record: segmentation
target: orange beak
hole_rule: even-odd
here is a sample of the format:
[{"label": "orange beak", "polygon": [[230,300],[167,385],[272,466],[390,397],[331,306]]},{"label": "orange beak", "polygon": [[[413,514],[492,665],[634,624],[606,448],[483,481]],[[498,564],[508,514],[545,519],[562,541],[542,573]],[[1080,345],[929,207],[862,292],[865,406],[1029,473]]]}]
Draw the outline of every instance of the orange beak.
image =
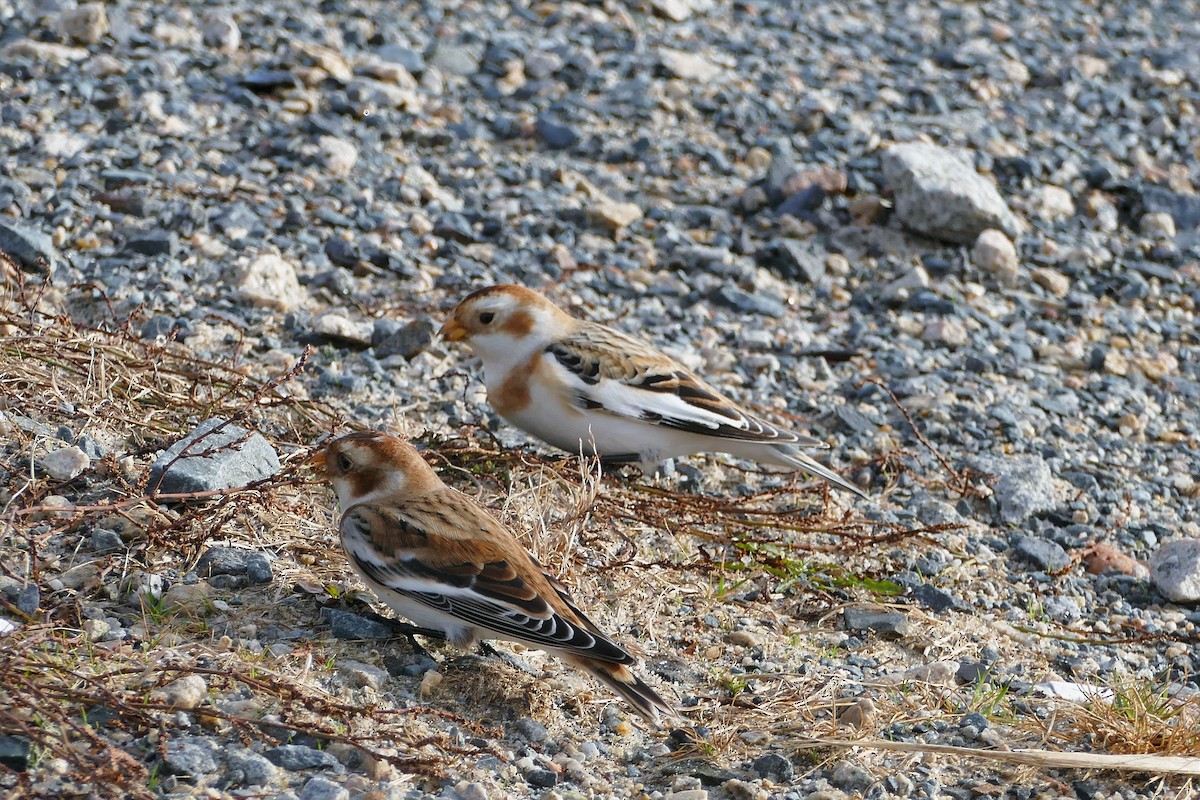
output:
[{"label": "orange beak", "polygon": [[438,334],[444,339],[451,342],[458,342],[468,337],[469,331],[453,317],[452,317],[444,323]]},{"label": "orange beak", "polygon": [[303,462],[305,465],[324,471],[326,467],[326,448],[321,448]]}]

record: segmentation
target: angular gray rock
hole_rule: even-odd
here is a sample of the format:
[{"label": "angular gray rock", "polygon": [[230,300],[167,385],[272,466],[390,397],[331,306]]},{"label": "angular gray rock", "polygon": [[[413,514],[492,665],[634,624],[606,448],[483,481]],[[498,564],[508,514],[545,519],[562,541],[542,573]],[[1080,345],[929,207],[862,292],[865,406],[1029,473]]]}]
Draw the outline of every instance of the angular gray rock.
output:
[{"label": "angular gray rock", "polygon": [[49,235],[17,223],[0,219],[0,251],[10,256],[17,265],[26,270],[34,271],[53,267],[55,262],[55,248]]},{"label": "angular gray rock", "polygon": [[264,757],[248,749],[242,748],[236,748],[228,752],[227,759],[228,776],[233,786],[262,786],[270,784],[279,773],[279,769]]},{"label": "angular gray rock", "polygon": [[968,459],[967,463],[972,469],[994,476],[995,481],[992,488],[1002,522],[1009,524],[1019,524],[1035,514],[1051,510],[1056,506],[1056,501],[1051,472],[1045,461],[1037,456],[1030,455],[1007,457],[980,455]]},{"label": "angular gray rock", "polygon": [[78,446],[70,446],[52,451],[38,460],[41,468],[50,478],[60,481],[69,481],[81,474],[90,464],[90,458]]},{"label": "angular gray rock", "polygon": [[1168,600],[1179,603],[1200,603],[1200,539],[1180,539],[1164,543],[1152,556],[1149,563],[1151,580],[1156,589]]},{"label": "angular gray rock", "polygon": [[323,607],[320,611],[321,618],[328,621],[333,637],[341,639],[387,639],[394,636],[395,632],[385,624],[348,612]]},{"label": "angular gray rock", "polygon": [[222,586],[220,582],[212,579],[221,577],[243,579],[239,581],[224,581],[225,584],[241,583],[260,584],[269,583],[273,578],[272,568],[269,560],[263,553],[239,548],[219,547],[211,547],[201,557],[196,568],[197,574],[210,579],[210,583],[219,588],[240,588],[233,585]]},{"label": "angular gray rock", "polygon": [[165,769],[169,774],[181,776],[202,777],[217,770],[218,747],[213,740],[205,737],[188,737],[186,738],[175,738],[168,742],[166,748],[166,756],[163,763]]},{"label": "angular gray rock", "polygon": [[843,623],[846,629],[854,631],[873,631],[882,636],[894,638],[906,635],[908,628],[908,619],[905,613],[864,607],[849,607],[843,610]]},{"label": "angular gray rock", "polygon": [[1016,555],[1035,565],[1040,569],[1049,572],[1056,572],[1066,568],[1071,562],[1070,557],[1064,549],[1055,542],[1037,538],[1032,536],[1022,536],[1018,541],[1015,548]]},{"label": "angular gray rock", "polygon": [[882,154],[882,168],[887,182],[893,189],[896,218],[909,230],[937,239],[962,244],[972,244],[984,229],[995,228],[1014,238],[1020,231],[1019,223],[1000,195],[995,185],[958,156],[944,148],[926,143],[909,143],[892,146]]},{"label": "angular gray rock", "polygon": [[344,772],[344,767],[330,753],[301,745],[282,745],[266,750],[262,755],[272,763],[289,771],[316,768],[327,769],[339,774]]},{"label": "angular gray rock", "polygon": [[319,776],[313,776],[305,785],[299,794],[299,800],[349,800],[350,794],[348,790],[338,784]]},{"label": "angular gray rock", "polygon": [[279,459],[273,447],[259,434],[231,424],[220,418],[212,418],[202,423],[192,432],[163,452],[152,467],[146,489],[160,493],[179,493],[213,491],[243,486],[275,475],[280,469]]},{"label": "angular gray rock", "polygon": [[383,358],[393,355],[399,355],[407,360],[411,360],[417,355],[425,350],[433,340],[435,329],[434,323],[427,319],[419,319],[411,322],[375,344],[375,353],[378,358]]}]

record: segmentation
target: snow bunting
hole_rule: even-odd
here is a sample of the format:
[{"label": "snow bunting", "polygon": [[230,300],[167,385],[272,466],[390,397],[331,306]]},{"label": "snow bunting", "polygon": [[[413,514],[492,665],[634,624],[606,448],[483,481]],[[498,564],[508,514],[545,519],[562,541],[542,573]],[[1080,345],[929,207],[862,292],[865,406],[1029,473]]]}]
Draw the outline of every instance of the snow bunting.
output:
[{"label": "snow bunting", "polygon": [[660,712],[674,716],[672,707],[630,670],[636,659],[601,632],[574,603],[563,585],[545,571],[506,527],[468,496],[445,485],[410,443],[378,432],[358,432],[333,440],[311,462],[325,469],[341,506],[340,538],[354,572],[391,608],[425,629],[421,633],[443,637],[462,647],[480,638],[505,639],[548,651],[595,677],[625,699],[644,717],[657,726]]},{"label": "snow bunting", "polygon": [[439,332],[448,342],[465,341],[482,361],[489,400],[499,414],[514,425],[556,447],[573,453],[598,454],[608,462],[638,462],[647,470],[665,458],[713,450],[801,470],[865,498],[866,492],[803,453],[800,448],[825,448],[825,442],[773,425],[748,413],[677,361],[632,337],[602,325],[573,318],[537,292],[517,285],[497,285],[471,293],[459,303]]}]

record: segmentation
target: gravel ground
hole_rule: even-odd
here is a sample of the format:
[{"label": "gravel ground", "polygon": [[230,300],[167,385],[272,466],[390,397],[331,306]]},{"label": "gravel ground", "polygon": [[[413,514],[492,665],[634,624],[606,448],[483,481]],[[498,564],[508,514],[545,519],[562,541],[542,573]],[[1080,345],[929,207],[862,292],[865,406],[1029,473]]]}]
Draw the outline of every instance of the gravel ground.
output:
[{"label": "gravel ground", "polygon": [[[1200,756],[1197,633],[1200,622],[1200,362],[1195,308],[1200,299],[1200,18],[1191,2],[790,3],[712,0],[510,4],[498,2],[0,2],[0,250],[10,255],[2,420],[6,509],[95,503],[163,478],[162,492],[214,491],[269,479],[338,420],[417,436],[446,466],[447,479],[503,511],[621,642],[638,643],[647,675],[678,702],[702,739],[641,729],[600,690],[539,654],[504,648],[501,658],[433,648],[433,663],[373,627],[333,545],[330,500],[319,486],[281,485],[277,511],[224,509],[182,558],[169,541],[132,542],[120,523],[56,524],[53,512],[7,517],[0,588],[19,641],[51,624],[129,664],[190,664],[187,676],[154,678],[152,730],[92,725],[130,756],[142,790],[167,797],[366,797],[977,798],[1196,796],[1194,784],[1136,774],[1008,767],[978,760],[817,747],[807,737],[866,737],[991,749],[1027,747]],[[508,280],[541,289],[578,314],[648,338],[751,405],[827,439],[833,465],[873,493],[868,501],[813,491],[720,457],[680,460],[652,479],[631,471],[601,479],[547,454],[491,412],[468,354],[433,339],[446,310],[470,289]],[[219,724],[205,708],[287,722],[250,678],[234,684],[193,671],[205,658],[238,676],[247,664],[348,706],[415,711],[374,735],[388,747],[435,738],[440,773],[401,768],[335,735]],[[31,396],[22,347],[102,352],[105,339],[162,360],[164,382],[193,364],[208,406],[144,411],[96,400],[115,380]],[[64,758],[23,754],[23,735],[0,738],[4,785],[45,797],[88,788]],[[184,475],[159,453],[237,401],[255,408],[221,430],[245,449]],[[1178,740],[1106,721],[1104,694],[1158,698]],[[303,370],[253,399],[236,386],[285,374],[308,347]],[[25,330],[16,284],[54,315]],[[762,510],[761,545],[740,536]],[[499,447],[525,447],[498,469]],[[1076,687],[1086,698],[1041,699]]]}]

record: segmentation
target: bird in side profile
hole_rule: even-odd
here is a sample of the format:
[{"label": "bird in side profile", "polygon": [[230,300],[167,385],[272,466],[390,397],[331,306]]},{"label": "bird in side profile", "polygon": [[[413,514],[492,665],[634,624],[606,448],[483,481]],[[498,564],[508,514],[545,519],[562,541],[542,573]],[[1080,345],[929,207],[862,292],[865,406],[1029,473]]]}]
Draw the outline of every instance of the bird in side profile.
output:
[{"label": "bird in side profile", "polygon": [[422,627],[413,631],[446,639],[463,647],[478,639],[505,639],[548,651],[597,678],[633,706],[644,717],[657,726],[660,712],[673,716],[673,708],[631,670],[636,659],[610,639],[576,606],[565,587],[542,568],[508,529],[468,496],[447,486],[408,442],[379,432],[357,432],[336,439],[311,459],[314,465],[323,467],[336,493],[341,510],[340,538],[351,566],[367,586],[392,609]]},{"label": "bird in side profile", "polygon": [[489,402],[510,423],[558,448],[574,453],[597,455],[609,462],[638,462],[647,470],[665,458],[707,451],[717,451],[803,471],[860,496],[868,495],[860,488],[802,452],[801,448],[825,448],[821,441],[769,423],[745,411],[676,360],[637,339],[603,325],[573,318],[539,293],[521,286],[505,284],[474,291],[460,302],[439,331],[450,342],[466,342],[482,361]]}]

